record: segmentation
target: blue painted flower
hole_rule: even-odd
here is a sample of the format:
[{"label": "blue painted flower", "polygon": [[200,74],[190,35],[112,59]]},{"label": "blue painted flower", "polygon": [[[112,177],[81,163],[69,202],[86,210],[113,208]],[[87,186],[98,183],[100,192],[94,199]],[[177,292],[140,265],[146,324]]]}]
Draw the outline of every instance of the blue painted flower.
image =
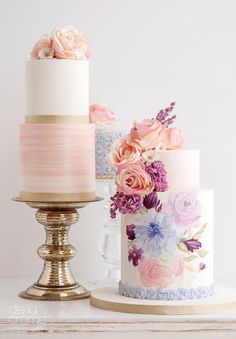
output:
[{"label": "blue painted flower", "polygon": [[136,239],[142,248],[151,255],[159,256],[164,249],[168,252],[173,253],[174,245],[176,248],[176,231],[172,227],[173,222],[171,218],[160,213],[158,213],[151,209],[147,213],[137,220],[136,227]]}]

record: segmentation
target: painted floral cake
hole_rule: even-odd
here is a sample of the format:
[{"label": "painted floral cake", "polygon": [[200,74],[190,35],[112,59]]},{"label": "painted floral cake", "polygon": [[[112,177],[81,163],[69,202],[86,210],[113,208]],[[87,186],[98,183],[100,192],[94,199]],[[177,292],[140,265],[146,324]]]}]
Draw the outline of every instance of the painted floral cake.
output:
[{"label": "painted floral cake", "polygon": [[116,141],[113,145],[109,155],[110,161],[116,168],[116,180],[117,192],[111,199],[111,217],[115,218],[117,212],[122,214],[121,233],[121,280],[119,286],[120,293],[125,296],[142,299],[165,300],[176,300],[195,299],[209,297],[214,294],[213,277],[213,190],[200,190],[199,150],[182,150],[183,138],[181,130],[175,127],[170,127],[177,116],[171,114],[176,103],[172,103],[166,109],[160,110],[156,117],[139,122],[135,122],[130,132],[127,136]]}]

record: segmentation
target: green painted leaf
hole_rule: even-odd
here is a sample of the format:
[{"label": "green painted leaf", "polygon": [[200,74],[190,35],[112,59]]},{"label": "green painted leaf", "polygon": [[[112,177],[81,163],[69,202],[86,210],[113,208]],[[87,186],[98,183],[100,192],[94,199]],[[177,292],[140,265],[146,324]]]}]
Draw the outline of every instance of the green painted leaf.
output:
[{"label": "green painted leaf", "polygon": [[198,250],[197,252],[200,257],[205,257],[208,253],[208,251],[204,249],[200,249],[202,250]]},{"label": "green painted leaf", "polygon": [[186,239],[191,239],[192,237],[192,232],[190,228],[189,227],[186,231],[185,229],[184,236]]},{"label": "green painted leaf", "polygon": [[196,271],[193,267],[189,266],[186,266],[186,269],[191,272],[195,273]]},{"label": "green painted leaf", "polygon": [[180,250],[184,252],[188,252],[187,246],[181,241],[177,244],[177,246],[179,249]]},{"label": "green painted leaf", "polygon": [[192,255],[189,256],[184,258],[185,261],[190,262],[198,258],[198,256]]},{"label": "green painted leaf", "polygon": [[203,225],[198,232],[193,235],[193,237],[198,239],[201,238],[202,235],[205,230],[205,228],[206,228],[208,224],[207,223],[203,224]]}]

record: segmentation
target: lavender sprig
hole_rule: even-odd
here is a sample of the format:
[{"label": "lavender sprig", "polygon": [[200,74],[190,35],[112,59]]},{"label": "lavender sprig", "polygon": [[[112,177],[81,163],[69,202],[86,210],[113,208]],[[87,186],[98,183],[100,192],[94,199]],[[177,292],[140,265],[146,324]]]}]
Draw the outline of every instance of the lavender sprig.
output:
[{"label": "lavender sprig", "polygon": [[169,114],[173,111],[175,104],[175,102],[172,102],[169,107],[160,110],[156,117],[156,119],[160,121],[162,124],[166,124],[167,127],[169,127],[174,121],[176,117],[176,115],[169,116],[171,115]]}]

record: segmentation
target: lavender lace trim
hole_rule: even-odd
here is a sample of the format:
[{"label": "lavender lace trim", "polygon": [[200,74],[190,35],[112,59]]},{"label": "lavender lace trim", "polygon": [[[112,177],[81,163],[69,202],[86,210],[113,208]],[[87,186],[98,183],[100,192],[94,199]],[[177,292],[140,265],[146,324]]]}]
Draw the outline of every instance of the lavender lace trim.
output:
[{"label": "lavender lace trim", "polygon": [[124,296],[129,297],[140,299],[159,300],[179,300],[196,299],[200,299],[210,297],[214,295],[214,286],[212,283],[210,286],[206,287],[190,288],[190,289],[185,288],[173,289],[151,289],[140,287],[132,287],[127,284],[125,284],[120,281],[119,286],[119,290],[120,294]]},{"label": "lavender lace trim", "polygon": [[112,131],[104,129],[100,129],[102,130],[96,130],[96,175],[106,176],[114,176],[115,174],[115,169],[108,163],[107,159],[107,155],[110,151],[111,147],[115,140],[116,140],[122,136],[122,133],[119,131]]}]

